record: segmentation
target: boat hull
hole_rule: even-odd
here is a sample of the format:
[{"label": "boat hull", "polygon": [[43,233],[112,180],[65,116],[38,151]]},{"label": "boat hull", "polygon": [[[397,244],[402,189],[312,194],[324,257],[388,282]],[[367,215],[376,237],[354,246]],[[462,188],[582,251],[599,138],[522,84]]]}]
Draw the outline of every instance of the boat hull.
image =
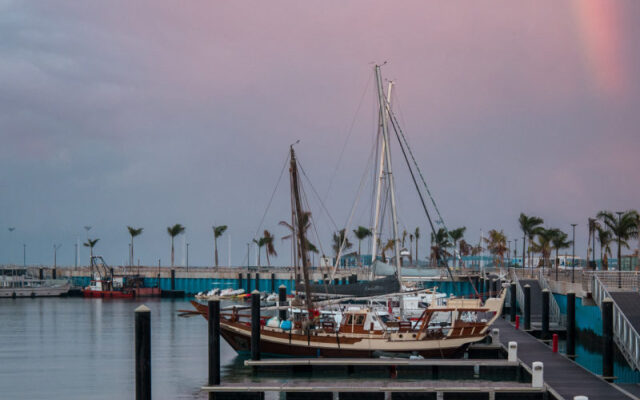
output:
[{"label": "boat hull", "polygon": [[62,296],[68,293],[70,288],[70,284],[64,284],[66,285],[47,287],[38,287],[10,288],[0,288],[0,298],[34,297],[55,297]]},{"label": "boat hull", "polygon": [[86,290],[86,289],[82,291],[85,298],[125,298],[129,299],[135,297],[133,292],[109,291]]}]

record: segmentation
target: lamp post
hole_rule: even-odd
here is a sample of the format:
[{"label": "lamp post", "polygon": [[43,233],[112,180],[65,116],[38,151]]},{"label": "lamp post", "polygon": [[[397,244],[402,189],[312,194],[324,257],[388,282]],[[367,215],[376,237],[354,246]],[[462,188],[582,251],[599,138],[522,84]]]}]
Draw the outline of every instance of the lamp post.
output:
[{"label": "lamp post", "polygon": [[517,265],[517,246],[518,240],[517,238],[513,241],[515,241],[514,246],[514,258],[516,258],[516,267]]},{"label": "lamp post", "polygon": [[190,243],[186,243],[186,269],[188,273],[189,261],[189,247]]},{"label": "lamp post", "polygon": [[572,249],[573,247],[572,254],[572,283],[575,283],[575,228],[578,224],[571,224],[572,228]]},{"label": "lamp post", "polygon": [[507,257],[508,255],[507,264],[507,268],[509,268],[511,263],[511,251],[510,253],[511,245],[511,240],[509,240],[508,243],[508,248]]},{"label": "lamp post", "polygon": [[23,244],[23,267],[26,268],[26,244]]},{"label": "lamp post", "polygon": [[618,288],[621,288],[622,284],[622,278],[621,271],[622,267],[621,252],[621,241],[620,234],[621,232],[619,231],[621,223],[621,215],[625,213],[617,210],[616,214],[618,215],[618,230],[617,234],[618,250],[617,258],[618,280]]},{"label": "lamp post", "polygon": [[52,268],[56,269],[57,265],[57,250],[63,245],[61,244],[55,244],[53,245],[54,253],[54,264],[53,262],[54,267]]}]

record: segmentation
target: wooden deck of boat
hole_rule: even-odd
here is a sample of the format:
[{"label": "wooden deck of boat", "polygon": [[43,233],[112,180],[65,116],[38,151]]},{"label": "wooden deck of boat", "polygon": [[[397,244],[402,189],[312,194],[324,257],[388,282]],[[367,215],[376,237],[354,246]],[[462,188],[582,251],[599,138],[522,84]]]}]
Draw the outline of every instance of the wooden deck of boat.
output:
[{"label": "wooden deck of boat", "polygon": [[500,340],[506,347],[510,341],[518,342],[518,358],[531,369],[532,362],[539,361],[544,363],[544,382],[556,393],[566,399],[571,399],[575,396],[582,395],[601,400],[638,399],[636,397],[614,385],[607,382],[603,379],[580,366],[559,353],[553,353],[549,347],[524,331],[517,330],[510,323],[498,317],[493,326],[500,329]]}]

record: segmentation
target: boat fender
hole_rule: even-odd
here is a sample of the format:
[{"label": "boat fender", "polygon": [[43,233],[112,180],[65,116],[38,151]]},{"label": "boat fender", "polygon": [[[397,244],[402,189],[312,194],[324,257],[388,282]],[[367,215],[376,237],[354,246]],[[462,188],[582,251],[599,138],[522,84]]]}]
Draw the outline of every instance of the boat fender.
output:
[{"label": "boat fender", "polygon": [[284,330],[290,330],[292,329],[292,325],[291,321],[287,320],[285,320],[280,323],[280,328]]},{"label": "boat fender", "polygon": [[280,326],[280,321],[278,317],[273,317],[269,319],[268,319],[266,323],[267,328],[268,327],[277,328]]}]

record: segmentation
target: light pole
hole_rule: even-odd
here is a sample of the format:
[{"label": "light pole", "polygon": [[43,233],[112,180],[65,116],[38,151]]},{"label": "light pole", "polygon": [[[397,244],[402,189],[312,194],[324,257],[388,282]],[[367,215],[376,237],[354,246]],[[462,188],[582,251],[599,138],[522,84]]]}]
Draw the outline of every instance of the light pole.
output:
[{"label": "light pole", "polygon": [[54,252],[54,264],[53,268],[56,269],[57,265],[57,250],[63,245],[61,244],[57,244],[59,245],[54,244],[53,246]]},{"label": "light pole", "polygon": [[617,260],[618,278],[618,288],[621,288],[622,283],[621,268],[622,270],[621,249],[621,239],[620,235],[621,215],[625,213],[623,212],[619,211],[615,213],[618,215],[618,230],[617,234],[618,250]]},{"label": "light pole", "polygon": [[76,243],[74,245],[74,265],[76,269],[78,265],[78,244],[76,240]]},{"label": "light pole", "polygon": [[189,261],[189,247],[190,243],[186,243],[186,269],[188,273]]},{"label": "light pole", "polygon": [[516,257],[516,267],[517,265],[517,246],[518,240],[517,238],[513,240],[515,241],[514,245],[514,251],[513,255],[515,259]]},{"label": "light pole", "polygon": [[509,240],[508,243],[508,248],[507,257],[508,255],[507,264],[507,268],[509,268],[511,263],[511,251],[510,253],[511,245],[511,240]]},{"label": "light pole", "polygon": [[26,268],[26,244],[23,244],[23,267]]},{"label": "light pole", "polygon": [[572,228],[572,277],[572,283],[575,283],[575,228],[578,224],[571,224]]}]

